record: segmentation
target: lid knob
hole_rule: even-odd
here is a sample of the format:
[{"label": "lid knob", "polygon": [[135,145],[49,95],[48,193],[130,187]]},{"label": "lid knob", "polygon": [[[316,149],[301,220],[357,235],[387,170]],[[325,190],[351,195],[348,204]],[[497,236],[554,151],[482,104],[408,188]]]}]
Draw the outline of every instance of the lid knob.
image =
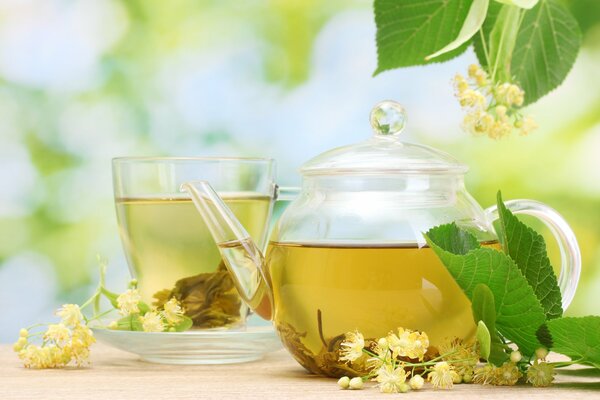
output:
[{"label": "lid knob", "polygon": [[405,109],[397,102],[389,100],[385,100],[375,105],[370,114],[370,121],[375,137],[398,137],[405,125],[406,119]]}]

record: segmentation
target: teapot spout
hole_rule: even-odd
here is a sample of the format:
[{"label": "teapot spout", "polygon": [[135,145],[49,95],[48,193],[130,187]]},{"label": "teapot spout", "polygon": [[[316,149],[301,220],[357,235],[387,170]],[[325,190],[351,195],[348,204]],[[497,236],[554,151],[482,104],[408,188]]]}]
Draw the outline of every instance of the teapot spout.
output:
[{"label": "teapot spout", "polygon": [[205,181],[185,182],[180,189],[189,193],[191,198],[206,224],[218,247],[225,264],[243,301],[258,315],[268,320],[272,319],[272,293],[264,269],[264,257],[261,251],[234,214],[209,184]]}]

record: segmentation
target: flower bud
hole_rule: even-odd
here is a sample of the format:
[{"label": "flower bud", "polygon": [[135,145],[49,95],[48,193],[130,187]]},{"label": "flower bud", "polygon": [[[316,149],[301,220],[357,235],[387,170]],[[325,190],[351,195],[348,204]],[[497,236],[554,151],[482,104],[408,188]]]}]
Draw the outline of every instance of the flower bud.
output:
[{"label": "flower bud", "polygon": [[471,373],[465,373],[462,377],[462,381],[467,384],[472,382],[473,378],[473,374]]},{"label": "flower bud", "polygon": [[546,358],[548,354],[548,350],[545,348],[538,348],[535,352],[536,358],[538,359],[542,359],[542,360]]},{"label": "flower bud", "polygon": [[454,384],[458,384],[462,383],[462,376],[460,374],[456,373],[454,375],[453,373],[452,379]]},{"label": "flower bud", "polygon": [[424,379],[419,375],[415,375],[410,379],[409,384],[412,389],[417,390],[422,388],[424,384]]},{"label": "flower bud", "polygon": [[388,347],[388,342],[386,338],[380,338],[377,343],[379,347],[383,349],[387,349]]},{"label": "flower bud", "polygon": [[409,385],[405,383],[401,383],[398,388],[399,392],[402,393],[407,393],[412,388]]},{"label": "flower bud", "polygon": [[363,385],[363,381],[362,378],[358,377],[353,377],[355,378],[350,379],[349,384],[349,388],[352,390],[357,390],[362,389]]},{"label": "flower bud", "polygon": [[338,381],[338,386],[342,389],[348,389],[350,382],[350,378],[346,376],[342,376]]},{"label": "flower bud", "polygon": [[510,355],[510,361],[514,363],[517,363],[521,361],[522,357],[521,353],[518,351],[513,351]]},{"label": "flower bud", "polygon": [[16,352],[20,352],[25,346],[27,343],[27,339],[24,337],[20,337],[17,341],[13,346],[13,350]]},{"label": "flower bud", "polygon": [[21,330],[20,328],[19,335],[21,337],[27,337],[29,334],[28,330],[23,328]]}]

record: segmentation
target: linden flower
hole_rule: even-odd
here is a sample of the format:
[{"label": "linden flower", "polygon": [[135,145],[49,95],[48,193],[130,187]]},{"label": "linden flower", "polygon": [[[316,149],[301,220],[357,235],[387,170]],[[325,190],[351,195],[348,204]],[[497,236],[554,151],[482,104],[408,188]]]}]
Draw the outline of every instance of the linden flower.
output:
[{"label": "linden flower", "polygon": [[480,93],[472,89],[468,89],[458,95],[459,102],[462,107],[483,107],[486,102],[486,98]]},{"label": "linden flower", "polygon": [[503,386],[511,386],[515,385],[522,375],[518,368],[514,363],[510,362],[505,362],[501,367],[497,367],[493,368],[493,375],[492,379],[490,383],[494,385]]},{"label": "linden flower", "polygon": [[489,384],[493,381],[494,377],[494,366],[490,364],[486,364],[485,366],[474,369],[473,380],[474,384],[475,383],[484,385]]},{"label": "linden flower", "polygon": [[80,324],[83,317],[79,306],[75,304],[64,304],[55,314],[61,318],[63,324],[67,326],[73,327]]},{"label": "linden flower", "polygon": [[340,360],[352,362],[358,359],[363,355],[363,351],[365,344],[364,338],[362,334],[357,331],[345,333],[346,340],[341,343],[341,347],[340,351],[341,355]]},{"label": "linden flower", "polygon": [[93,335],[93,331],[86,326],[78,326],[73,330],[72,337],[72,341],[76,341],[80,342],[83,346],[88,347],[92,345],[96,341]]},{"label": "linden flower", "polygon": [[49,325],[47,330],[43,336],[44,340],[51,340],[58,344],[65,342],[70,339],[70,331],[64,324],[60,323],[61,324],[53,324]]},{"label": "linden flower", "polygon": [[458,375],[454,370],[453,367],[446,362],[437,362],[430,373],[429,371],[428,378],[435,390],[436,389],[450,389],[453,387],[454,381]]},{"label": "linden flower", "polygon": [[527,382],[531,383],[535,387],[545,387],[551,385],[554,379],[554,366],[551,364],[543,362],[538,363],[536,360],[534,364],[529,367],[527,371]]},{"label": "linden flower", "polygon": [[143,330],[146,332],[160,332],[164,331],[164,326],[162,318],[159,313],[153,312],[147,312],[145,315],[140,317],[142,324]]},{"label": "linden flower", "polygon": [[164,308],[162,313],[164,317],[169,324],[176,324],[181,321],[184,312],[177,299],[176,298],[172,298],[164,304],[163,308]]},{"label": "linden flower", "polygon": [[117,302],[120,313],[125,316],[132,314],[139,313],[139,309],[138,305],[141,299],[141,297],[137,289],[129,289],[117,297]]},{"label": "linden flower", "polygon": [[374,347],[370,349],[376,356],[367,358],[367,368],[370,370],[376,370],[380,368],[384,364],[388,358],[389,354],[389,350],[387,341],[385,338],[381,338]]},{"label": "linden flower", "polygon": [[405,357],[422,360],[429,346],[429,340],[427,335],[423,332],[414,331],[398,328],[398,335],[391,332],[390,333],[387,338],[389,348],[392,352],[394,357]]},{"label": "linden flower", "polygon": [[451,362],[454,367],[456,372],[461,376],[472,375],[474,367],[476,366],[479,360],[479,353],[477,352],[475,342],[471,341],[466,342],[458,338],[448,339],[440,344],[438,347],[439,352],[442,356],[443,361]]},{"label": "linden flower", "polygon": [[395,368],[390,364],[386,364],[379,368],[376,378],[373,379],[379,383],[380,392],[385,393],[399,393],[401,385],[406,382],[406,373],[402,364]]}]

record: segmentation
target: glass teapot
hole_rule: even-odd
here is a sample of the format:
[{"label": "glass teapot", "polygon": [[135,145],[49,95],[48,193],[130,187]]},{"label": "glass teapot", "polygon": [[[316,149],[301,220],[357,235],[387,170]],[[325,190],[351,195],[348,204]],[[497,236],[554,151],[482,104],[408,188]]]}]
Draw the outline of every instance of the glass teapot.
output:
[{"label": "glass teapot", "polygon": [[[432,346],[449,337],[468,338],[474,336],[475,328],[469,301],[425,241],[422,233],[437,225],[453,222],[475,235],[484,246],[499,246],[492,223],[497,217],[496,207],[483,209],[465,189],[463,177],[468,168],[444,152],[425,146],[401,141],[400,136],[406,120],[404,109],[397,102],[385,101],[376,105],[370,116],[374,136],[363,142],[330,150],[310,160],[301,167],[303,182],[300,194],[287,208],[275,226],[265,256],[207,181],[185,183],[181,189],[188,191],[215,239],[243,300],[259,315],[273,321],[283,343],[299,363],[311,372],[333,376],[348,375],[347,366],[335,359],[336,349],[346,332],[357,329],[367,337],[380,337],[399,326],[427,332]],[[516,213],[529,214],[541,219],[556,236],[562,256],[562,267],[559,281],[565,309],[572,300],[580,272],[580,252],[573,232],[558,213],[544,204],[529,200],[507,201],[508,208]]]}]

